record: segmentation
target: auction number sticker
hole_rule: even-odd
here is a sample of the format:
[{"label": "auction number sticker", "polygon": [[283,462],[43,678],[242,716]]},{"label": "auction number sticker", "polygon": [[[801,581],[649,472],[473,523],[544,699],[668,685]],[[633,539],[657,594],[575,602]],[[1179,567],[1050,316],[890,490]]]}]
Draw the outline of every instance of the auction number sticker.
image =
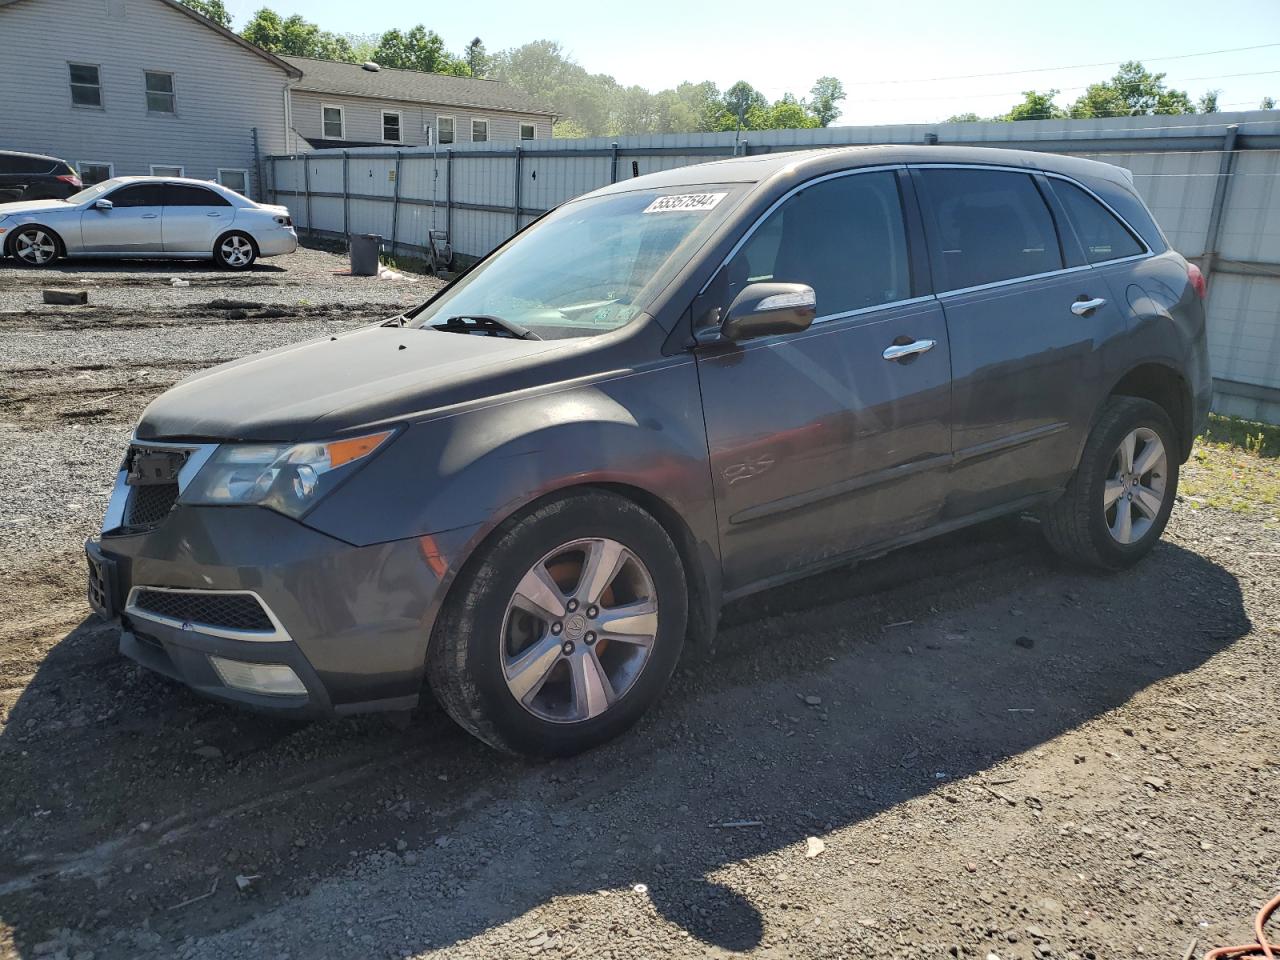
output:
[{"label": "auction number sticker", "polygon": [[722,193],[701,193],[663,196],[656,199],[642,212],[646,214],[668,212],[705,211],[714,208],[727,194]]}]

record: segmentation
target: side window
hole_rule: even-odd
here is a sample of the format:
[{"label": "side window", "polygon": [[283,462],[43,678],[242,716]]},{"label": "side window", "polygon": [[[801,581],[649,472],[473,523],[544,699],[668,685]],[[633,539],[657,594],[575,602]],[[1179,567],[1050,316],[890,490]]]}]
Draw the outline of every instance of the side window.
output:
[{"label": "side window", "polygon": [[450,116],[437,116],[438,145],[451,144],[454,142],[455,134],[454,118]]},{"label": "side window", "polygon": [[742,287],[751,282],[786,282],[807,284],[815,290],[819,318],[910,298],[910,272],[906,237],[896,177],[893,172],[874,172],[837,177],[814,184],[791,197],[762,223],[723,270],[727,287],[723,304],[726,308]]},{"label": "side window", "polygon": [[170,184],[165,186],[165,206],[231,206],[226,199],[210,190],[201,187],[186,185]]},{"label": "side window", "polygon": [[1146,249],[1111,212],[1083,189],[1067,181],[1051,178],[1052,189],[1064,206],[1082,244],[1089,263],[1096,263],[1141,254]]},{"label": "side window", "polygon": [[161,206],[164,202],[164,186],[159,184],[135,184],[118,189],[106,196],[116,208],[125,208],[147,206]]},{"label": "side window", "polygon": [[938,291],[947,291],[1049,272],[1064,267],[1051,213],[1030,174],[983,169],[945,168],[925,168],[914,171],[923,188],[923,200],[935,267]]}]

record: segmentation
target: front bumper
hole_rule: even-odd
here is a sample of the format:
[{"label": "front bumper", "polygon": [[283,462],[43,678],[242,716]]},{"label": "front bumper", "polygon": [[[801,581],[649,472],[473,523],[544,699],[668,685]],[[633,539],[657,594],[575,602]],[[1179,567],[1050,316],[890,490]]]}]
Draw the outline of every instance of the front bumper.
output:
[{"label": "front bumper", "polygon": [[[250,707],[296,716],[325,715],[412,708],[418,701],[428,637],[440,605],[450,550],[462,548],[465,532],[356,547],[269,510],[255,507],[198,507],[179,504],[153,529],[139,533],[110,533],[85,545],[90,568],[90,600],[97,612],[121,624],[120,651],[142,665],[184,683],[204,695]],[[259,600],[269,620],[248,629],[201,613],[159,613],[136,602],[145,588],[197,597],[251,596]],[[282,664],[292,669],[306,693],[262,694],[235,688],[223,680],[211,656],[243,664]]]}]

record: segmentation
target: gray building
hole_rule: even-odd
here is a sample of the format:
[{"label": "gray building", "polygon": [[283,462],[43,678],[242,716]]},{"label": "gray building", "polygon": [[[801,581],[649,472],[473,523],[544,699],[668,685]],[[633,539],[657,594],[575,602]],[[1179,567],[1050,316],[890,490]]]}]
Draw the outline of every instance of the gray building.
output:
[{"label": "gray building", "polygon": [[499,81],[296,57],[282,58],[303,73],[292,89],[292,152],[340,147],[447,145],[495,140],[532,140],[552,137],[553,113],[523,93]]},{"label": "gray building", "polygon": [[181,175],[219,181],[232,188],[258,196],[254,135],[260,155],[288,151],[289,84],[302,76],[297,68],[247,42],[175,0],[0,0],[0,31],[7,53],[0,61],[0,148],[51,154],[71,162],[89,183],[121,175]]}]

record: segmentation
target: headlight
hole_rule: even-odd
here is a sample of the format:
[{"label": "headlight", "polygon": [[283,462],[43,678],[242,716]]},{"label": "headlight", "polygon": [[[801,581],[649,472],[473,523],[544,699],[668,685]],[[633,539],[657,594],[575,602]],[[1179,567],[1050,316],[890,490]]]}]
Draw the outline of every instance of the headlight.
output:
[{"label": "headlight", "polygon": [[210,505],[257,505],[270,508],[295,518],[299,518],[340,481],[358,468],[361,463],[393,436],[393,430],[363,436],[332,441],[294,444],[225,444],[219,447],[185,490],[180,498],[183,503]]}]

